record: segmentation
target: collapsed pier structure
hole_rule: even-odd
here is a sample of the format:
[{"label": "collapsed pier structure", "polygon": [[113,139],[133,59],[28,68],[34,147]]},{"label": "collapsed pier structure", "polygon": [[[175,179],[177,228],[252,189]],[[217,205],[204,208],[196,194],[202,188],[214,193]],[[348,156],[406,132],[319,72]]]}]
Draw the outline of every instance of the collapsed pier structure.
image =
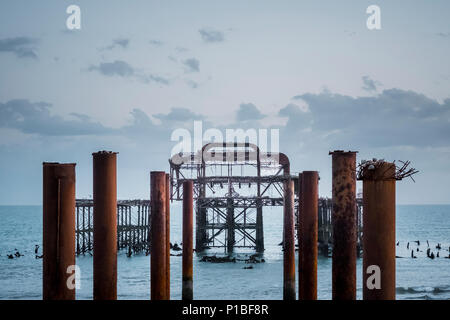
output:
[{"label": "collapsed pier structure", "polygon": [[[262,152],[256,145],[249,143],[233,143],[210,143],[203,146],[202,150],[196,153],[175,154],[169,161],[170,167],[170,192],[171,200],[183,200],[182,188],[183,182],[192,180],[194,185],[194,194],[196,221],[196,252],[209,248],[222,248],[230,254],[234,248],[252,248],[260,253],[264,251],[263,207],[283,207],[285,182],[289,180],[294,181],[295,191],[295,225],[298,226],[299,176],[291,174],[289,158],[284,154]],[[332,203],[331,199],[320,198],[318,208],[318,238],[320,249],[324,255],[328,255],[329,247],[332,241],[332,226],[331,221]],[[357,201],[358,211],[358,248],[360,243],[362,226],[362,201]]]}]

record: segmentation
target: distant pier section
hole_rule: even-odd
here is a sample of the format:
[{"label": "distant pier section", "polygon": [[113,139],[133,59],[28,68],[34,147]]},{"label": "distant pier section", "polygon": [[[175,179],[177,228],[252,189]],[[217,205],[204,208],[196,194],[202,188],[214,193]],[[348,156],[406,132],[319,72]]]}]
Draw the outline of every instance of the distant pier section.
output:
[{"label": "distant pier section", "polygon": [[[141,252],[148,253],[150,245],[150,235],[149,231],[150,221],[150,200],[117,200],[117,250],[126,249],[129,256],[133,254]],[[89,199],[76,199],[76,255],[91,253],[93,249],[93,200]]]}]

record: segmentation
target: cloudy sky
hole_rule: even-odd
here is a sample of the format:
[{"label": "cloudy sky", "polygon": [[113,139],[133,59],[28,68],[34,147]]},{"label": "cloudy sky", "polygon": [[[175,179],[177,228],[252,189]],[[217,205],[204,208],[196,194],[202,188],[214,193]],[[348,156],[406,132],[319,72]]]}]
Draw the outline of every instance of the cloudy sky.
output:
[{"label": "cloudy sky", "polygon": [[[331,189],[331,159],[327,151],[336,149],[359,150],[358,159],[381,158],[388,160],[410,160],[420,172],[414,179],[398,183],[398,203],[450,203],[450,3],[446,1],[240,1],[75,1],[37,1],[5,0],[0,2],[0,204],[40,204],[42,196],[42,161],[77,162],[77,197],[89,197],[92,193],[92,152],[105,149],[118,152],[118,198],[148,198],[149,170],[167,170],[171,150],[175,144],[169,139],[176,128],[192,128],[194,120],[202,120],[204,129],[213,128],[280,128],[280,150],[290,156],[292,171],[319,170],[321,175],[320,194],[329,197]],[[71,3],[81,7],[81,30],[69,31],[66,26],[66,9]],[[381,30],[368,30],[366,8],[373,3],[381,7]]]}]

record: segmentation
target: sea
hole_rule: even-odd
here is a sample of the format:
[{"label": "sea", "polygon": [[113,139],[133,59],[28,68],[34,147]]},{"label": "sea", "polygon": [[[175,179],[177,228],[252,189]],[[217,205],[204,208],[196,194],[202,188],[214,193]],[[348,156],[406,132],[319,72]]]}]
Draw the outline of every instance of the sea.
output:
[{"label": "sea", "polygon": [[[398,205],[396,212],[396,237],[398,242],[396,256],[396,297],[400,300],[450,299],[450,261],[449,257],[450,235],[450,205]],[[243,269],[247,265],[243,260],[232,263],[212,263],[200,261],[200,256],[194,255],[194,299],[235,299],[282,299],[283,267],[283,255],[280,243],[282,235],[282,208],[269,208],[264,210],[265,263],[253,264],[253,269]],[[36,245],[40,245],[39,254],[42,254],[42,206],[0,206],[0,299],[42,299],[42,259],[36,258],[34,250]],[[150,257],[144,253],[127,257],[125,250],[118,252],[118,299],[132,299],[145,300],[150,298]],[[80,269],[80,287],[76,292],[76,299],[92,299],[93,281],[93,257],[89,254],[77,256],[76,262]],[[318,299],[331,299],[332,258],[318,257]],[[181,299],[182,258],[178,256],[171,256],[171,299]],[[181,207],[176,204],[171,208],[171,242],[182,242],[181,223]],[[357,299],[362,299],[362,259],[357,260]],[[439,257],[434,259],[427,258],[427,241],[435,256],[439,250]],[[250,250],[236,252],[237,257],[244,259],[254,252]],[[7,255],[20,251],[23,256],[9,259]],[[220,248],[207,254],[224,254]],[[415,258],[411,258],[411,250],[414,250]],[[436,249],[437,244],[441,246],[440,250]]]}]

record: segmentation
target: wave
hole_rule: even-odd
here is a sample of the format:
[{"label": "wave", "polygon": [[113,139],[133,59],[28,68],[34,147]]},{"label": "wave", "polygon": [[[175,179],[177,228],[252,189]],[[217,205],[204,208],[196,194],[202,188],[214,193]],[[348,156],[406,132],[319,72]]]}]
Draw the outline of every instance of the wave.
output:
[{"label": "wave", "polygon": [[[401,294],[415,294],[428,293],[436,295],[450,292],[450,286],[445,286],[447,287],[397,287],[396,289],[396,293]],[[423,297],[427,296],[428,298],[428,295],[426,295]]]},{"label": "wave", "polygon": [[405,297],[405,300],[437,300],[437,298],[434,298],[429,295],[423,295],[419,296],[413,296]]}]

